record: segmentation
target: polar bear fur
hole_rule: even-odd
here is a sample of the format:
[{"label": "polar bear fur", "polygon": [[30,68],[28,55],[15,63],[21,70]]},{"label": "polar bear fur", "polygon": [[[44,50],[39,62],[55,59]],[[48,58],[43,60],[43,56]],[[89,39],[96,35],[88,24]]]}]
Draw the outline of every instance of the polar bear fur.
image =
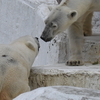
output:
[{"label": "polar bear fur", "polygon": [[5,45],[0,44],[0,100],[11,100],[17,96],[22,93],[30,90],[30,88],[28,84],[28,78],[30,73],[30,69],[38,53],[38,49],[39,45],[37,44],[39,44],[37,40],[35,39],[37,38],[33,38],[30,36],[26,36],[22,37],[12,42],[11,44]]},{"label": "polar bear fur", "polygon": [[100,11],[100,0],[62,0],[60,4],[58,5],[53,9],[48,17],[45,22],[46,25],[43,32],[41,36],[41,40],[42,39],[46,42],[50,41],[51,40],[58,34],[62,32],[67,29],[68,29],[69,45],[70,50],[69,59],[66,64],[69,65],[83,65],[84,63],[84,61],[82,59],[82,51],[84,40],[83,36],[86,35],[90,35],[92,34],[91,27],[91,22],[94,10],[95,11]]}]

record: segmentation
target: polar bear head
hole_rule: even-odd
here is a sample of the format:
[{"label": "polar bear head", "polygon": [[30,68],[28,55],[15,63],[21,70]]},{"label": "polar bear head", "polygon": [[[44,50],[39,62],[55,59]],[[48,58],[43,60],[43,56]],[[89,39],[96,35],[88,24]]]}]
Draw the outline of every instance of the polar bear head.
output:
[{"label": "polar bear head", "polygon": [[46,26],[45,27],[43,32],[41,36],[41,40],[42,39],[46,42],[47,42],[53,39],[55,36],[56,35],[59,33],[63,32],[65,30],[73,23],[77,20],[77,15],[78,15],[77,11],[73,10],[68,7],[67,6],[65,1],[67,0],[63,1],[65,2],[61,2],[61,4],[54,8],[51,12],[47,19],[45,21]]},{"label": "polar bear head", "polygon": [[[35,58],[37,55],[39,51],[40,46],[39,41],[37,37],[33,37],[28,35],[21,37],[17,39],[11,43],[11,46],[14,48],[26,57],[26,58],[35,59]],[[32,61],[33,61],[33,60],[32,59]]]}]

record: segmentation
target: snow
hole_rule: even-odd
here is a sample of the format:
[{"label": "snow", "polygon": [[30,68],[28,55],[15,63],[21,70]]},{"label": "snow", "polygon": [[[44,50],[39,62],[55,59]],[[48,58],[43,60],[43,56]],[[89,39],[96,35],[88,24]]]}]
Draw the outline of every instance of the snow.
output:
[{"label": "snow", "polygon": [[99,100],[100,98],[100,91],[91,90],[82,88],[75,87],[77,88],[73,87],[61,86],[54,86],[52,87],[45,87],[39,88],[29,92],[25,93],[24,93],[20,95],[14,99],[12,100]]}]

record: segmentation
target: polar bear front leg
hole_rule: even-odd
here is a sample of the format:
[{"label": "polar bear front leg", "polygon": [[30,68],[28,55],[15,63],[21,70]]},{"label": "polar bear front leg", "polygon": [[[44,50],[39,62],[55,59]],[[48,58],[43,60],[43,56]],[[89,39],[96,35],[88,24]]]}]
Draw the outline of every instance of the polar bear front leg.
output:
[{"label": "polar bear front leg", "polygon": [[83,40],[83,31],[82,33],[83,28],[81,23],[76,22],[70,26],[68,30],[69,32],[68,31],[69,41],[69,52],[70,50],[69,55],[69,59],[66,64],[70,66],[76,66],[83,65],[82,56],[82,50],[84,41]]},{"label": "polar bear front leg", "polygon": [[84,36],[91,36],[92,34],[92,22],[93,12],[91,13],[89,13],[86,18],[83,25],[83,32]]}]

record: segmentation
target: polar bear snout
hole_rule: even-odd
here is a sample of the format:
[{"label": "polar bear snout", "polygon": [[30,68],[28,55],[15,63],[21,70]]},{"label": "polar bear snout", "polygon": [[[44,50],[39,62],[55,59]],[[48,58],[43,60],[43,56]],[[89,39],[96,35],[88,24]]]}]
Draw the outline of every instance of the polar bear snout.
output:
[{"label": "polar bear snout", "polygon": [[41,35],[41,37],[40,38],[46,42],[48,42],[52,40],[52,37],[46,37],[45,35]]},{"label": "polar bear snout", "polygon": [[42,34],[40,38],[44,41],[46,42],[46,39],[44,35]]},{"label": "polar bear snout", "polygon": [[46,42],[48,42],[52,40],[53,38],[52,32],[53,34],[53,32],[51,28],[47,27],[45,27],[44,31],[43,31],[41,36],[39,37]]}]

